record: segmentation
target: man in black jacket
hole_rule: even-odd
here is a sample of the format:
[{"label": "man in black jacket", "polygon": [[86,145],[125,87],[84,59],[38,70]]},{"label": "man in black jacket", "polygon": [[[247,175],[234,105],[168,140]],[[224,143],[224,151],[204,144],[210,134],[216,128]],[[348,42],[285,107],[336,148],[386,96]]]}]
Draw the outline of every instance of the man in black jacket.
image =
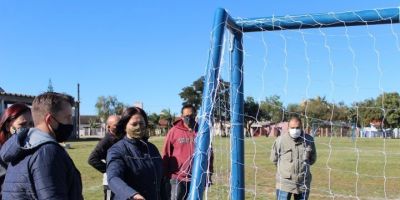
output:
[{"label": "man in black jacket", "polygon": [[111,191],[108,186],[107,180],[106,169],[106,158],[108,149],[115,143],[117,142],[116,130],[116,126],[120,118],[120,117],[116,115],[111,115],[107,120],[107,131],[104,138],[100,141],[90,155],[88,161],[88,163],[103,174],[104,197],[104,200],[109,200],[113,199],[114,195]]}]

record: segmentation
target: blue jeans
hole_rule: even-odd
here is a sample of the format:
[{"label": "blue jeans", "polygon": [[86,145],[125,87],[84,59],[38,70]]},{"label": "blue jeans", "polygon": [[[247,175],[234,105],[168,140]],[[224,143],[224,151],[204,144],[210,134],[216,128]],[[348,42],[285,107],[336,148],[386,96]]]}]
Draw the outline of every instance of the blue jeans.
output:
[{"label": "blue jeans", "polygon": [[293,194],[294,198],[294,200],[308,200],[309,192],[309,190],[307,190],[304,192],[299,194],[295,194],[289,192],[286,192],[278,189],[276,190],[277,200],[290,200],[292,195]]}]

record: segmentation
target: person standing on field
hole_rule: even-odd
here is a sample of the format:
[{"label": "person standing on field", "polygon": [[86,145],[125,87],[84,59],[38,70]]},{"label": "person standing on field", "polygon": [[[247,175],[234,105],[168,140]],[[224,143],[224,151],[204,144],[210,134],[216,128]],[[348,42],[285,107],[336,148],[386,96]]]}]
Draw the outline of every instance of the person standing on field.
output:
[{"label": "person standing on field", "polygon": [[303,131],[302,126],[301,119],[297,117],[292,117],[289,121],[289,132],[278,137],[273,144],[270,159],[277,167],[276,178],[276,194],[277,200],[290,200],[292,194],[295,200],[307,200],[309,196],[312,177],[310,170],[311,165],[315,163],[317,158],[316,149],[313,137]]},{"label": "person standing on field", "polygon": [[115,143],[118,141],[117,136],[117,131],[116,127],[120,117],[116,115],[112,115],[108,117],[107,122],[107,131],[103,139],[99,141],[95,148],[90,155],[88,161],[89,164],[97,170],[103,174],[104,197],[104,200],[112,200],[114,196],[108,185],[107,179],[106,168],[106,162],[107,152],[110,147]]}]

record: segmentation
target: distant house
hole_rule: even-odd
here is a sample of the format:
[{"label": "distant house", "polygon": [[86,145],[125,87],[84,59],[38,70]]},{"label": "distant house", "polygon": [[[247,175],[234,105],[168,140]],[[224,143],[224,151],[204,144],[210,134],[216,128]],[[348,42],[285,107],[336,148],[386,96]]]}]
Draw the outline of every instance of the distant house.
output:
[{"label": "distant house", "polygon": [[353,135],[358,136],[358,134],[359,130],[355,128],[354,131],[352,127],[353,125],[350,123],[342,121],[326,121],[328,120],[321,121],[323,120],[316,122],[312,123],[308,129],[307,128],[307,132],[317,137],[324,137],[322,136],[329,137],[333,136],[338,137],[349,137]]},{"label": "distant house", "polygon": [[96,115],[81,115],[80,117],[79,136],[82,137],[104,137],[105,133],[105,125],[101,123],[100,118]]},{"label": "distant house", "polygon": [[371,126],[362,128],[361,131],[360,137],[367,138],[384,137],[382,138],[392,137],[392,133],[393,133],[392,129],[384,129],[384,124],[382,121],[382,119],[373,119],[370,121],[370,125]]},{"label": "distant house", "polygon": [[155,134],[158,136],[162,135],[166,135],[170,128],[174,125],[172,124],[181,118],[179,117],[175,117],[171,125],[170,123],[169,125],[169,121],[166,119],[159,119],[157,129],[156,127]]},{"label": "distant house", "polygon": [[254,137],[260,136],[273,137],[277,137],[281,135],[281,133],[287,132],[288,130],[288,122],[283,122],[275,123],[268,121],[264,121],[262,122],[257,122],[251,125],[251,127],[250,132],[251,136],[256,136]]},{"label": "distant house", "polygon": [[8,108],[11,105],[15,103],[24,103],[30,106],[31,106],[35,96],[31,95],[21,94],[15,93],[11,93],[5,92],[0,86],[0,114],[2,114],[4,110]]},{"label": "distant house", "polygon": [[400,138],[400,128],[394,128],[392,131],[392,138]]}]

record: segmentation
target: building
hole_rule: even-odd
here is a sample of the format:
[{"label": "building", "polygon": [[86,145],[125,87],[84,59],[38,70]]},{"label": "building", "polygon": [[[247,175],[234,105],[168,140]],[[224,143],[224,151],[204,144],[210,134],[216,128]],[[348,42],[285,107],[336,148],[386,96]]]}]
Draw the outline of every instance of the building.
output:
[{"label": "building", "polygon": [[[31,106],[33,101],[36,96],[32,95],[5,92],[0,86],[0,114],[2,114],[4,110],[8,108],[10,106],[15,103],[24,103],[28,105],[29,106]],[[74,139],[79,138],[78,130],[79,122],[79,101],[75,101],[75,105],[73,108],[74,112],[73,113],[74,121],[73,125],[74,125],[74,134],[71,135],[71,139]]]},{"label": "building", "polygon": [[9,93],[5,92],[0,86],[0,114],[2,114],[4,110],[8,108],[11,105],[15,103],[24,103],[30,106],[31,106],[35,96],[31,95],[22,94],[14,93]]},{"label": "building", "polygon": [[105,124],[101,123],[101,122],[100,118],[96,115],[81,115],[80,117],[79,136],[80,137],[104,137],[106,131],[105,126]]},{"label": "building", "polygon": [[284,133],[288,131],[288,122],[283,122],[275,123],[268,121],[264,121],[260,122],[257,122],[251,125],[250,134],[252,136],[261,136],[272,137],[276,137],[280,136],[281,133]]}]

